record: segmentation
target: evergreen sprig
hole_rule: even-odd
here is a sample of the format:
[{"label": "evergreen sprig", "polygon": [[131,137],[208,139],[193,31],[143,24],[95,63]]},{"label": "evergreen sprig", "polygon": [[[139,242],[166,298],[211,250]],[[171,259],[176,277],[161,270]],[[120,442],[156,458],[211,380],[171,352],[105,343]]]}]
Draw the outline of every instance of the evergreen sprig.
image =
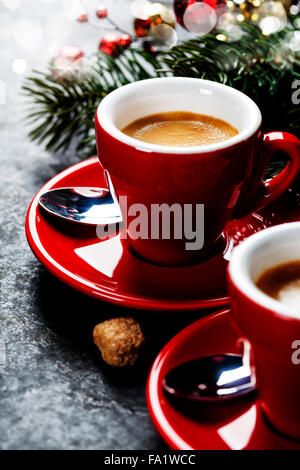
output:
[{"label": "evergreen sprig", "polygon": [[264,131],[283,130],[292,132],[300,138],[300,105],[292,104],[293,82],[300,79],[300,57],[287,47],[285,39],[287,34],[296,30],[291,23],[283,32],[263,37],[259,28],[250,24],[242,26],[243,34],[238,41],[229,43],[218,40],[214,35],[207,35],[188,40],[157,56],[132,48],[123,52],[120,56],[116,58],[98,53],[95,60],[94,72],[90,78],[59,80],[53,77],[50,68],[47,73],[35,72],[32,77],[27,78],[23,88],[25,93],[30,97],[32,109],[28,116],[35,125],[29,134],[32,139],[45,144],[47,150],[66,150],[72,142],[76,142],[76,150],[83,156],[95,154],[94,116],[96,108],[103,97],[119,86],[138,80],[167,75],[196,77],[220,82],[241,90],[253,99],[261,109],[263,115]]},{"label": "evergreen sprig", "polygon": [[89,77],[56,79],[53,75],[50,65],[48,72],[33,71],[33,76],[27,78],[22,88],[24,92],[31,100],[28,116],[29,122],[33,127],[28,136],[33,140],[45,144],[45,148],[50,151],[65,151],[74,141],[76,151],[86,156],[96,154],[94,128],[94,119],[96,108],[102,98],[115,89],[130,82],[158,76],[160,72],[154,72],[160,65],[157,59],[151,55],[141,51],[130,49],[117,58],[99,53],[92,65],[93,70]]}]

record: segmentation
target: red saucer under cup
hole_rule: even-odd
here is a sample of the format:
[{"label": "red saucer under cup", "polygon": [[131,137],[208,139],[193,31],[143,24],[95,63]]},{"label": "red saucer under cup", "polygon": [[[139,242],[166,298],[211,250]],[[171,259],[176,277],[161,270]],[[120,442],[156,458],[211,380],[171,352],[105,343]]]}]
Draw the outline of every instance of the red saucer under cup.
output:
[{"label": "red saucer under cup", "polygon": [[212,354],[225,353],[238,353],[237,341],[238,337],[230,318],[231,314],[230,310],[223,310],[201,319],[187,327],[174,337],[162,350],[157,357],[150,372],[147,385],[147,401],[150,414],[154,424],[160,435],[172,449],[181,450],[267,450],[300,449],[300,443],[290,440],[276,432],[265,421],[260,412],[258,402],[258,395],[254,394],[220,404],[211,403],[199,404],[191,403],[189,409],[179,408],[180,402],[174,403],[165,395],[162,385],[163,379],[168,371],[183,362]]},{"label": "red saucer under cup", "polygon": [[125,306],[151,310],[185,311],[222,306],[229,303],[226,286],[226,268],[232,247],[240,241],[255,232],[272,225],[291,220],[300,220],[300,208],[294,193],[288,193],[263,210],[227,224],[223,236],[223,250],[207,261],[197,265],[186,267],[163,267],[146,262],[133,255],[126,247],[118,235],[104,241],[99,240],[96,235],[96,230],[82,228],[66,222],[64,227],[48,216],[39,208],[38,199],[43,192],[56,188],[70,186],[106,187],[104,172],[96,157],[72,166],[49,181],[35,196],[28,210],[26,221],[26,232],[29,243],[35,255],[48,270],[62,281],[80,291],[97,298]]}]

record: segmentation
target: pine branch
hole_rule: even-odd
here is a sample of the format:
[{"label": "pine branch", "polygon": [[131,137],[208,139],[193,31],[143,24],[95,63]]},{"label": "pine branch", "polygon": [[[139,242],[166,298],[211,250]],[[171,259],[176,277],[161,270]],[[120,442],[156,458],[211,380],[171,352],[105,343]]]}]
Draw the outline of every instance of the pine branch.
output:
[{"label": "pine branch", "polygon": [[93,67],[93,72],[89,78],[59,80],[53,77],[51,69],[45,73],[34,71],[34,75],[26,79],[22,90],[31,100],[31,108],[28,114],[29,123],[34,127],[28,136],[33,140],[45,145],[46,150],[57,151],[66,151],[72,142],[76,142],[76,151],[81,152],[88,156],[96,153],[94,129],[94,117],[96,108],[102,98],[115,89],[130,82],[158,76],[154,70],[159,67],[157,60],[151,55],[132,49],[124,52],[119,58],[115,59],[107,55],[99,53],[96,58],[96,62]]}]

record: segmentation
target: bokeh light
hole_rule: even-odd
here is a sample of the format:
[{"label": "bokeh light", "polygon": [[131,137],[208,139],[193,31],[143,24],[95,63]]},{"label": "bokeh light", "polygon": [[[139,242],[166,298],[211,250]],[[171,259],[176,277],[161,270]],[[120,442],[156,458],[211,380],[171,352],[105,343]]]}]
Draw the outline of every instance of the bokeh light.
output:
[{"label": "bokeh light", "polygon": [[201,35],[202,34],[206,34],[213,30],[217,22],[217,15],[215,9],[208,5],[202,2],[192,4],[186,9],[183,18],[183,22],[186,28],[189,32]]},{"label": "bokeh light", "polygon": [[300,2],[296,5],[291,5],[290,10],[290,12],[291,14],[296,16],[297,15],[300,13]]},{"label": "bokeh light", "polygon": [[287,15],[284,7],[282,3],[273,1],[268,1],[264,3],[258,8],[252,16],[252,20],[256,22],[262,30],[263,34],[268,35],[276,33],[282,30],[286,26],[287,22]]},{"label": "bokeh light", "polygon": [[22,59],[23,58],[18,58],[13,61],[12,66],[13,71],[18,74],[24,74],[27,68],[27,64],[26,60]]},{"label": "bokeh light", "polygon": [[266,17],[262,19],[261,20],[259,24],[259,25],[262,31],[265,35],[269,35],[274,33],[280,31],[281,27],[281,26],[279,18],[273,17]]}]

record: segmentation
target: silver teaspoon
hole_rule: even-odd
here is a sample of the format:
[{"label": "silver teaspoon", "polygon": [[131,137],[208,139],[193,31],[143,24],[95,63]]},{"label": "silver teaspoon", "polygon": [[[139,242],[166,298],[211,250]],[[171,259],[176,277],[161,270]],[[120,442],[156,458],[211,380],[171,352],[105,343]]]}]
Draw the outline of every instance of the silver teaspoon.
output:
[{"label": "silver teaspoon", "polygon": [[256,389],[256,377],[250,365],[250,343],[243,342],[244,351],[242,355],[232,354],[220,354],[212,355],[186,362],[176,367],[167,373],[163,382],[163,388],[169,394],[181,398],[199,401],[216,401],[232,399],[250,393]]},{"label": "silver teaspoon", "polygon": [[47,212],[62,219],[84,225],[92,226],[114,224],[122,222],[122,218],[120,209],[118,205],[114,200],[111,194],[107,189],[88,187],[77,187],[69,188],[65,188],[53,189],[41,195],[39,199],[39,205]]}]

